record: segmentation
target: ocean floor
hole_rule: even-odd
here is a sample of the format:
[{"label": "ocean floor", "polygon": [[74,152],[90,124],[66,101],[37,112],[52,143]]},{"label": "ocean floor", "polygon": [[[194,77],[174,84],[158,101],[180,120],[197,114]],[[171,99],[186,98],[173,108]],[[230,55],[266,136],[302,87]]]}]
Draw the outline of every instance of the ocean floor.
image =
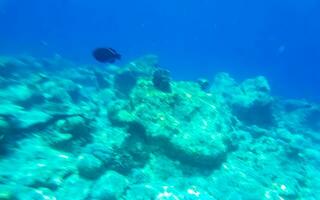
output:
[{"label": "ocean floor", "polygon": [[226,73],[214,74],[210,85],[204,79],[197,82],[173,81],[166,70],[158,68],[158,57],[151,55],[147,55],[122,66],[89,66],[75,64],[58,56],[50,59],[36,58],[28,56],[0,57],[0,200],[184,200],[313,200],[320,199],[320,105],[302,100],[284,99],[272,96],[267,79],[261,76],[238,83]]}]

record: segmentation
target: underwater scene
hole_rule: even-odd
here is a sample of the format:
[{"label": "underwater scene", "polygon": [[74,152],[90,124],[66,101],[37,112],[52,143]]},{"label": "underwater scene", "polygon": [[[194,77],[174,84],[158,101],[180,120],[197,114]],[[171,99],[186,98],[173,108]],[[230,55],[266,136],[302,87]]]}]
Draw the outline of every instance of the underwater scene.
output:
[{"label": "underwater scene", "polygon": [[223,1],[209,0],[162,1],[94,0],[90,1],[76,0],[0,0],[0,200],[320,200],[320,89],[320,0]]}]

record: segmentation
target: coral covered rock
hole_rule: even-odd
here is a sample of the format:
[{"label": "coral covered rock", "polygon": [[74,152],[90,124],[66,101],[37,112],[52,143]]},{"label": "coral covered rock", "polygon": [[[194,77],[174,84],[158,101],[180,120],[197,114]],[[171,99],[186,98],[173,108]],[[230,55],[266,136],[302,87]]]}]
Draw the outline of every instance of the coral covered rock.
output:
[{"label": "coral covered rock", "polygon": [[103,173],[104,169],[103,162],[94,156],[89,154],[82,154],[84,155],[80,155],[78,161],[77,165],[78,171],[80,175],[81,176],[85,178],[92,179],[98,178]]},{"label": "coral covered rock", "polygon": [[268,127],[272,126],[274,122],[273,109],[273,103],[274,101],[270,94],[270,89],[269,85],[267,81],[264,77],[260,76],[254,79],[250,79],[246,80],[240,84],[238,84],[227,74],[223,73],[216,76],[215,81],[211,90],[215,93],[221,94],[222,96],[232,109],[232,113],[240,120],[248,125],[257,125],[263,127]]},{"label": "coral covered rock", "polygon": [[95,200],[115,200],[120,199],[120,197],[124,194],[125,190],[128,185],[128,180],[123,176],[113,171],[108,171],[106,174],[101,177],[100,178],[93,186],[91,196],[90,194],[90,199]]},{"label": "coral covered rock", "polygon": [[115,75],[114,80],[114,86],[117,91],[121,94],[125,96],[128,96],[133,88],[134,88],[137,80],[136,74],[133,73],[135,72],[129,71],[126,71],[119,73]]},{"label": "coral covered rock", "polygon": [[152,79],[154,87],[159,90],[163,92],[171,92],[170,75],[169,71],[163,69],[159,69],[155,71],[153,75],[153,79]]},{"label": "coral covered rock", "polygon": [[64,133],[68,133],[72,135],[76,138],[85,138],[90,137],[90,126],[87,120],[84,118],[80,116],[75,116],[65,119],[61,120],[57,122],[57,125],[60,131]]},{"label": "coral covered rock", "polygon": [[69,115],[71,116],[66,115],[65,117],[59,118],[52,124],[54,130],[52,131],[44,137],[48,144],[55,148],[66,151],[72,151],[76,149],[92,140],[90,121],[78,115]]},{"label": "coral covered rock", "polygon": [[132,92],[130,100],[130,106],[123,106],[123,110],[119,110],[118,113],[125,112],[130,114],[130,120],[126,121],[129,127],[131,121],[136,121],[141,128],[131,131],[131,134],[144,136],[155,145],[165,149],[165,153],[173,158],[195,165],[206,166],[218,166],[225,158],[231,145],[229,132],[232,130],[231,117],[227,107],[215,101],[215,97],[209,95],[202,91],[196,83],[189,83],[183,82],[174,84],[172,88],[172,93],[164,93],[154,88],[151,81],[141,79]]},{"label": "coral covered rock", "polygon": [[30,57],[0,59],[0,199],[73,199],[77,200],[148,199],[214,200],[225,199],[318,199],[320,190],[319,179],[320,151],[318,147],[320,126],[320,108],[318,104],[299,100],[286,100],[272,96],[268,83],[264,77],[259,77],[238,83],[226,73],[218,74],[212,85],[206,80],[192,81],[176,81],[171,79],[166,71],[159,68],[157,57],[149,55],[133,61],[124,66],[111,65],[106,67],[87,65],[76,65],[57,56],[53,59],[37,59]]},{"label": "coral covered rock", "polygon": [[158,56],[150,54],[141,57],[131,62],[127,65],[126,64],[125,68],[133,72],[139,76],[144,76],[151,77],[154,72],[158,66],[159,64],[159,60]]}]

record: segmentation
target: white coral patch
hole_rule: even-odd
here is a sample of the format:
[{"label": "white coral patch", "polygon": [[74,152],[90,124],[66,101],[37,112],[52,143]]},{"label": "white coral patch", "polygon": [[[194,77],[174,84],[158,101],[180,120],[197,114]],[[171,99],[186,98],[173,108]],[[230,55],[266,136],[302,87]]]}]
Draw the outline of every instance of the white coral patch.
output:
[{"label": "white coral patch", "polygon": [[196,189],[194,188],[190,188],[187,190],[188,194],[193,195],[197,197],[201,196],[200,195],[200,192],[196,191]]},{"label": "white coral patch", "polygon": [[287,188],[286,185],[283,184],[280,186],[281,190],[286,191]]},{"label": "white coral patch", "polygon": [[37,166],[41,168],[41,167],[45,167],[47,165],[42,163],[37,163]]},{"label": "white coral patch", "polygon": [[69,156],[62,154],[57,155],[61,158],[65,159],[69,159]]},{"label": "white coral patch", "polygon": [[192,98],[192,95],[188,93],[185,93],[186,97],[190,99]]},{"label": "white coral patch", "polygon": [[158,194],[156,199],[159,200],[171,199],[171,198],[175,200],[179,200],[179,198],[171,192],[168,192],[169,186],[163,186],[163,190],[164,190],[163,192]]}]

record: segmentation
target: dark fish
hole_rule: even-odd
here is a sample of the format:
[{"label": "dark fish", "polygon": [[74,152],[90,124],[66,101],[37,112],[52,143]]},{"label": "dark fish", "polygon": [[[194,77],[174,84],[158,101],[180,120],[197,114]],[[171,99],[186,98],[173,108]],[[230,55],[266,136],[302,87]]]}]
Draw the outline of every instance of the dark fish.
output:
[{"label": "dark fish", "polygon": [[92,54],[95,59],[100,62],[105,63],[114,63],[117,59],[121,59],[121,55],[114,50],[115,49],[109,48],[96,48],[93,52]]}]

